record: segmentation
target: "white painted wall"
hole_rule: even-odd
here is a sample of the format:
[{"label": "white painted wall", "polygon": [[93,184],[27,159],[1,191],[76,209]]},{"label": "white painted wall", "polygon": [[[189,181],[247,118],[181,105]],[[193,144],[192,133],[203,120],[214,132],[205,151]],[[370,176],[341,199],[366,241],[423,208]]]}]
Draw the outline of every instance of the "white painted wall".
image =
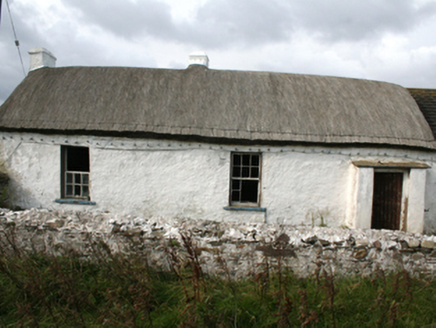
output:
[{"label": "white painted wall", "polygon": [[[23,208],[38,207],[53,209],[71,209],[95,211],[103,211],[147,217],[171,217],[213,220],[278,223],[301,225],[326,225],[332,227],[346,226],[369,229],[368,214],[371,210],[368,206],[372,201],[371,169],[356,168],[351,162],[354,158],[403,158],[406,154],[408,159],[419,158],[433,167],[435,158],[426,152],[362,148],[293,147],[247,146],[233,146],[169,141],[92,137],[78,137],[55,135],[50,136],[13,133],[1,133],[0,137],[2,158],[12,177],[12,201]],[[262,152],[261,207],[266,208],[266,212],[231,211],[224,209],[229,203],[230,155],[232,151]],[[91,199],[98,205],[90,206],[59,204],[54,202],[60,195],[60,145],[88,146],[90,150],[91,186]],[[409,206],[409,213],[419,213],[425,207],[425,230],[430,233],[436,226],[436,203],[430,195],[436,192],[436,169],[411,171],[411,177],[418,182],[409,192],[417,206]],[[419,224],[409,225],[407,229],[420,230]],[[425,177],[420,172],[428,171]]]},{"label": "white painted wall", "polygon": [[353,211],[351,215],[348,219],[348,223],[351,228],[364,229],[370,229],[371,225],[372,207],[374,182],[373,184],[374,168],[356,168],[355,173],[355,189],[352,200],[355,205]]},{"label": "white painted wall", "polygon": [[[13,203],[23,208],[40,207],[50,206],[51,202],[48,201],[59,197],[60,189],[59,176],[60,178],[60,147],[49,143],[44,143],[38,142],[34,139],[29,142],[24,141],[16,135],[11,138],[9,134],[7,138],[1,144],[1,161],[7,169],[10,176],[10,198]],[[56,161],[59,164],[55,165]]]},{"label": "white painted wall", "polygon": [[268,221],[272,223],[296,224],[319,225],[323,223],[332,226],[339,226],[344,224],[348,198],[347,190],[349,159],[341,156],[309,152],[305,153],[295,152],[271,152],[265,151],[263,155],[262,188],[262,207],[266,207],[268,211]]},{"label": "white painted wall", "polygon": [[406,231],[413,233],[419,233],[424,230],[425,196],[425,190],[426,182],[427,170],[419,169],[411,169],[409,176],[408,196],[407,217],[407,226]]}]

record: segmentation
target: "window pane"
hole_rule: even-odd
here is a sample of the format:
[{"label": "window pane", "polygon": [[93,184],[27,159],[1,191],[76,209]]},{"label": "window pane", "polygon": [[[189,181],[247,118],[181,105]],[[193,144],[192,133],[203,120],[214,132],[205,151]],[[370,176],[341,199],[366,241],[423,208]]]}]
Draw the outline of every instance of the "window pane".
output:
[{"label": "window pane", "polygon": [[76,185],[75,187],[74,185],[74,196],[81,196],[81,187],[80,185]]},{"label": "window pane", "polygon": [[81,182],[81,175],[79,174],[74,174],[74,181],[76,184],[80,184]]},{"label": "window pane", "polygon": [[83,174],[82,177],[82,183],[88,185],[89,183],[89,175],[87,174]]},{"label": "window pane", "polygon": [[89,190],[88,186],[83,186],[82,189],[82,196],[87,197],[89,197]]},{"label": "window pane", "polygon": [[239,191],[232,191],[232,196],[231,200],[234,202],[239,202],[239,193],[240,195]]},{"label": "window pane", "polygon": [[73,181],[73,175],[71,173],[67,173],[66,176],[67,183],[72,183]]},{"label": "window pane", "polygon": [[242,167],[242,177],[249,177],[249,167]]},{"label": "window pane", "polygon": [[240,160],[241,155],[235,154],[233,154],[233,165],[240,166],[241,164],[241,158]]},{"label": "window pane", "polygon": [[240,180],[233,180],[232,183],[232,190],[239,190],[240,188]]},{"label": "window pane", "polygon": [[251,177],[254,178],[258,178],[259,176],[259,169],[256,167],[252,167],[251,170]]},{"label": "window pane", "polygon": [[250,164],[250,156],[252,155],[242,155],[243,159],[242,160],[244,166],[249,166]]},{"label": "window pane", "polygon": [[232,177],[241,177],[241,167],[239,166],[234,166],[232,170]]},{"label": "window pane", "polygon": [[252,155],[252,159],[251,164],[253,166],[259,166],[259,155]]},{"label": "window pane", "polygon": [[65,147],[66,151],[66,165],[67,165],[66,169],[69,171],[80,171],[89,172],[89,148],[85,147],[73,147],[69,146]]},{"label": "window pane", "polygon": [[67,185],[66,188],[66,196],[68,197],[73,196],[73,186],[71,185]]},{"label": "window pane", "polygon": [[258,201],[258,181],[244,180],[240,182],[242,183],[241,197],[241,202],[246,202],[257,203]]}]

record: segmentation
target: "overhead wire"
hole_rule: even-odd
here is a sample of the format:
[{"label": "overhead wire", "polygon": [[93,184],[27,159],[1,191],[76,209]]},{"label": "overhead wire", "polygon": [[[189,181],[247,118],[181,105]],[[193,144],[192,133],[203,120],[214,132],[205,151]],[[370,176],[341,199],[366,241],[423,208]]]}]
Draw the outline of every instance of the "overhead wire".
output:
[{"label": "overhead wire", "polygon": [[11,13],[9,4],[8,0],[6,0],[6,3],[9,15],[15,40],[15,44],[17,48],[19,57],[20,58],[21,66],[23,71],[24,77],[26,77],[26,73],[25,71],[21,53],[19,41],[17,37],[17,36]]}]

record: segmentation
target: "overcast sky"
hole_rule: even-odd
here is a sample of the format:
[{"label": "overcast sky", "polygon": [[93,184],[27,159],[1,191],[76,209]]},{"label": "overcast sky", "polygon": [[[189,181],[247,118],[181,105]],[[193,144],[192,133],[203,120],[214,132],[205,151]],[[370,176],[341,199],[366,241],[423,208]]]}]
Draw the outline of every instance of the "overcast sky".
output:
[{"label": "overcast sky", "polygon": [[[57,57],[57,66],[126,66],[172,68],[186,68],[189,52],[204,51],[209,55],[211,69],[253,70],[339,76],[387,81],[409,87],[436,88],[436,0],[9,0],[10,9],[18,38],[26,72],[29,64],[28,50],[36,46],[45,47]],[[0,105],[24,77],[5,0],[3,4],[0,28]]]}]

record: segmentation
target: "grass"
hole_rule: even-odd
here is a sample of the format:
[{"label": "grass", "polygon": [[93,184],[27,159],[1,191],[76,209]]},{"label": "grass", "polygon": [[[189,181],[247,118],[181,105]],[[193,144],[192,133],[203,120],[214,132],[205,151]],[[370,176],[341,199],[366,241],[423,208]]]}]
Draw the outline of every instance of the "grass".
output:
[{"label": "grass", "polygon": [[[130,255],[111,254],[104,245],[96,246],[94,260],[85,260],[78,254],[60,257],[34,252],[24,252],[16,248],[0,247],[0,326],[7,327],[246,327],[436,327],[436,319],[434,307],[436,303],[436,280],[412,277],[405,271],[389,274],[379,270],[370,277],[360,277],[354,276],[338,278],[321,271],[308,278],[298,278],[281,265],[281,260],[273,267],[266,261],[263,271],[254,276],[236,280],[226,270],[225,261],[217,257],[223,268],[223,276],[207,276],[203,274],[194,244],[189,236],[183,235],[183,244],[176,247],[169,242],[167,255],[172,267],[171,272],[162,272],[149,267],[146,258],[136,254]],[[187,253],[186,259],[181,261],[176,251],[181,247]]]}]

